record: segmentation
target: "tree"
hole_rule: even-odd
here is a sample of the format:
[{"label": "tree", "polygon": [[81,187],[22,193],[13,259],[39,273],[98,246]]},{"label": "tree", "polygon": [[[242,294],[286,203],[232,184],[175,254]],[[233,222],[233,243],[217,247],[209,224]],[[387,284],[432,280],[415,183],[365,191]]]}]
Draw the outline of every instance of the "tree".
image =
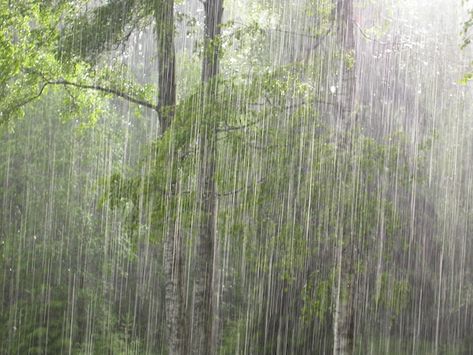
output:
[{"label": "tree", "polygon": [[[333,351],[335,355],[339,354],[344,355],[352,354],[354,349],[354,328],[353,301],[355,289],[354,280],[354,258],[356,238],[353,234],[346,236],[342,228],[338,235],[337,258],[337,283],[335,291],[334,326],[334,344]],[[354,127],[356,81],[355,76],[355,47],[353,11],[353,0],[338,0],[336,5],[337,23],[337,33],[341,51],[340,58],[339,90],[336,119],[343,122],[340,123],[349,130]]]},{"label": "tree", "polygon": [[[2,42],[6,45],[1,66],[5,75],[1,84],[5,89],[7,84],[14,86],[3,90],[0,111],[3,118],[7,120],[22,110],[25,105],[39,98],[46,90],[48,86],[58,85],[75,89],[83,96],[84,90],[97,91],[119,97],[138,105],[155,110],[159,116],[161,133],[165,133],[173,120],[176,101],[174,30],[174,0],[151,0],[139,3],[131,0],[119,0],[108,2],[93,9],[91,18],[88,13],[74,17],[78,9],[74,2],[62,1],[58,4],[40,4],[40,2],[29,4],[5,2],[1,7],[5,12],[6,21],[2,23]],[[101,53],[126,40],[149,14],[151,9],[156,25],[156,38],[159,66],[157,104],[152,103],[150,96],[133,84],[126,89],[107,78],[104,84],[89,83],[97,79],[88,73],[90,65],[94,65]],[[173,214],[168,219],[169,230],[166,237],[165,248],[166,300],[166,313],[169,351],[173,354],[182,353],[183,306],[181,281],[182,275],[180,255],[179,236],[174,227]],[[21,91],[27,86],[39,86],[39,92],[31,95],[30,90]],[[88,95],[89,105],[94,106],[93,95]],[[30,21],[35,21],[40,25],[35,28],[30,26]],[[175,192],[172,185],[167,193],[171,194]],[[83,76],[86,80],[76,81],[78,76]],[[12,38],[16,38],[15,46],[12,46]]]},{"label": "tree", "polygon": [[[223,1],[107,0],[99,1],[3,1],[0,41],[0,104],[1,120],[18,131],[1,137],[0,183],[1,199],[0,257],[1,309],[0,343],[8,343],[6,352],[103,352],[195,354],[236,353],[302,353],[415,352],[425,345],[437,353],[445,343],[467,338],[471,305],[466,247],[470,220],[466,195],[470,196],[469,170],[460,161],[470,161],[469,136],[464,105],[470,98],[456,87],[441,88],[451,81],[455,53],[436,61],[446,41],[410,28],[402,38],[404,24],[411,23],[430,29],[432,18],[423,13],[424,2],[388,6],[406,9],[392,27],[364,28],[390,1],[364,4],[355,11],[368,17],[356,25],[352,0],[298,0],[289,6],[282,0],[227,1],[223,23]],[[424,44],[422,55],[414,52],[418,42]],[[434,66],[419,62],[419,58],[435,61]],[[430,134],[442,127],[441,138]],[[408,21],[410,11],[421,15]],[[454,122],[438,119],[452,115]],[[15,120],[24,113],[29,120]],[[456,142],[453,158],[450,142]]]},{"label": "tree", "polygon": [[216,224],[217,212],[216,200],[217,196],[215,176],[216,170],[217,138],[217,129],[218,117],[208,117],[222,113],[214,111],[212,106],[217,98],[220,48],[220,38],[223,10],[223,0],[207,0],[203,3],[205,12],[204,47],[202,74],[201,122],[199,128],[199,168],[197,188],[197,197],[199,209],[200,221],[196,251],[196,269],[194,285],[194,290],[192,336],[191,354],[213,354],[217,352],[214,334],[217,329],[213,329],[215,280],[216,259],[215,246],[217,242],[216,235]]}]

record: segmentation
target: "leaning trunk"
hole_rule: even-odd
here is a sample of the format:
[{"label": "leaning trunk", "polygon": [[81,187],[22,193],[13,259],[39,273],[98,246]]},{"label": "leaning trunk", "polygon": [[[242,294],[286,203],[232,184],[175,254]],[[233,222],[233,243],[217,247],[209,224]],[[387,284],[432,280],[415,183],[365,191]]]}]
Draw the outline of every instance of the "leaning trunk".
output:
[{"label": "leaning trunk", "polygon": [[217,84],[215,79],[219,70],[219,43],[218,39],[223,11],[222,0],[208,0],[204,2],[205,18],[204,56],[202,70],[202,100],[201,104],[202,112],[199,139],[199,164],[198,197],[200,217],[199,233],[196,248],[196,269],[194,285],[194,309],[192,331],[192,354],[212,354],[216,352],[216,343],[215,330],[213,326],[214,314],[213,294],[214,288],[214,275],[216,235],[216,186],[215,182],[216,160],[216,143],[217,139],[216,117],[206,117],[216,97],[217,91]]}]

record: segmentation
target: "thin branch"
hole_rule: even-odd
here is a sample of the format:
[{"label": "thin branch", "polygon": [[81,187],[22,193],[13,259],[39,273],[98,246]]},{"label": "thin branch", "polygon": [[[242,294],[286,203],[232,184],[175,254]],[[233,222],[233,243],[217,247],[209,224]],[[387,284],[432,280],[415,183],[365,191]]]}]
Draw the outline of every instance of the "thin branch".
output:
[{"label": "thin branch", "polygon": [[4,114],[8,114],[28,104],[37,99],[43,94],[44,90],[48,84],[49,83],[43,83],[43,84],[40,89],[39,93],[20,102],[13,107],[4,112],[0,112],[0,115],[6,113]]},{"label": "thin branch", "polygon": [[262,121],[262,119],[258,119],[260,120],[256,120],[245,125],[239,126],[230,126],[226,125],[222,128],[218,128],[217,131],[218,132],[225,132],[238,130],[245,129],[247,128],[255,125]]},{"label": "thin branch", "polygon": [[359,31],[365,39],[376,42],[382,45],[388,45],[391,43],[381,41],[377,39],[371,37],[367,34],[364,31],[359,24],[355,21],[353,21],[353,22],[358,29]]},{"label": "thin branch", "polygon": [[145,107],[152,109],[158,112],[159,110],[158,105],[151,103],[150,102],[133,97],[121,91],[111,88],[104,87],[100,85],[93,85],[81,84],[64,80],[57,80],[55,81],[47,81],[45,85],[58,85],[71,86],[83,89],[94,90],[115,95],[115,96],[120,97],[128,101],[139,105]]},{"label": "thin branch", "polygon": [[43,93],[45,89],[48,85],[56,85],[71,86],[83,89],[90,90],[94,90],[114,95],[136,104],[153,110],[159,113],[159,109],[158,105],[151,103],[147,101],[136,98],[118,90],[111,88],[104,87],[100,85],[93,85],[81,84],[64,80],[54,80],[56,81],[47,80],[42,74],[36,73],[43,77],[45,81],[41,86],[40,90],[37,94],[26,99],[20,102],[13,107],[2,113],[3,114],[8,114],[26,105],[39,98]]},{"label": "thin branch", "polygon": [[264,177],[250,185],[247,185],[236,190],[231,191],[229,192],[216,194],[220,197],[231,196],[248,189],[253,185],[253,186],[258,185],[265,181],[266,178]]},{"label": "thin branch", "polygon": [[[318,39],[324,38],[330,32],[331,28],[325,33],[321,35],[312,34],[308,33],[292,31],[287,29],[282,28],[278,28],[268,27],[266,28],[261,28],[261,30],[266,31],[270,31],[284,33],[293,35],[298,36],[311,38]],[[234,24],[240,25],[243,27],[248,26],[248,24],[238,21],[233,21]],[[233,32],[229,34],[230,36],[234,34]]]}]

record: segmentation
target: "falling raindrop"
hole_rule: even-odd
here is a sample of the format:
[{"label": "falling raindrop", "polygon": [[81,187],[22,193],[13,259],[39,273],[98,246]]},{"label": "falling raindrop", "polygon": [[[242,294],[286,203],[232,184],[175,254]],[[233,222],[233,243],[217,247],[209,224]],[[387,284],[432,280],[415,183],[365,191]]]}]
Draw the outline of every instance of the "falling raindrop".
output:
[{"label": "falling raindrop", "polygon": [[472,206],[473,196],[472,89],[467,82],[472,50],[458,48],[467,8],[450,0],[366,1],[261,0],[101,1],[29,2],[9,1],[1,20],[0,147],[0,353],[17,354],[472,354],[473,271]]}]

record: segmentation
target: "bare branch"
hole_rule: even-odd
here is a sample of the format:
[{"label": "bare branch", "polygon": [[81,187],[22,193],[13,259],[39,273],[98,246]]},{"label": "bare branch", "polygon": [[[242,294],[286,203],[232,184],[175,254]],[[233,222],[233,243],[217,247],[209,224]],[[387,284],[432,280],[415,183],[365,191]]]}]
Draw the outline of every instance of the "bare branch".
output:
[{"label": "bare branch", "polygon": [[218,128],[217,131],[218,132],[225,132],[239,130],[247,128],[255,125],[262,121],[262,119],[258,120],[256,120],[245,125],[239,126],[229,126],[227,125],[222,128]]},{"label": "bare branch", "polygon": [[265,181],[265,179],[267,178],[263,177],[251,185],[247,185],[239,189],[224,193],[217,194],[218,196],[219,197],[232,196],[238,193],[248,189],[253,185],[254,186],[258,185]]},{"label": "bare branch", "polygon": [[100,85],[93,85],[83,84],[72,82],[65,80],[58,80],[54,81],[47,81],[46,84],[49,85],[58,85],[71,86],[83,89],[93,90],[100,91],[106,93],[115,95],[135,104],[152,109],[157,112],[159,109],[157,105],[144,100],[139,99],[131,96],[121,91],[111,88],[104,87]]},{"label": "bare branch", "polygon": [[48,85],[57,85],[70,86],[88,90],[94,90],[106,93],[111,94],[124,99],[130,102],[153,110],[159,112],[158,105],[149,102],[129,95],[121,91],[112,88],[108,88],[100,85],[93,85],[83,84],[72,82],[65,80],[47,80],[44,76],[40,74],[45,81],[41,86],[40,91],[35,95],[25,99],[17,104],[13,107],[5,112],[1,112],[4,114],[8,114],[26,105],[39,98],[43,93],[45,89]]},{"label": "bare branch", "polygon": [[388,45],[391,43],[381,41],[377,39],[371,37],[367,34],[364,31],[359,24],[355,21],[353,21],[353,22],[358,29],[359,31],[365,39],[376,42],[382,45]]},{"label": "bare branch", "polygon": [[4,112],[0,112],[0,116],[4,114],[8,114],[28,104],[37,99],[43,94],[44,90],[48,84],[49,83],[43,83],[38,94],[35,94],[35,95],[21,101],[13,107]]}]

